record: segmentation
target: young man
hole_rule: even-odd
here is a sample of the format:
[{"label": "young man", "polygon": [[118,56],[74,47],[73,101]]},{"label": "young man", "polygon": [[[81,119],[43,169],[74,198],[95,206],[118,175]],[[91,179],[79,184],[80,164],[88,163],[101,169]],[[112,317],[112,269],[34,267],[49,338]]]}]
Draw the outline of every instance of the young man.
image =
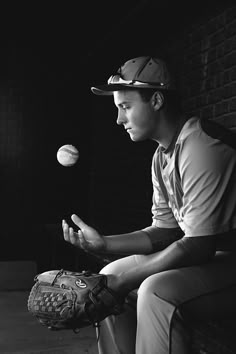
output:
[{"label": "young man", "polygon": [[211,137],[203,131],[200,120],[195,117],[186,117],[182,112],[178,96],[175,91],[174,84],[165,63],[157,58],[139,57],[127,61],[108,81],[107,85],[92,88],[93,93],[100,95],[112,95],[118,111],[117,124],[122,125],[134,142],[149,139],[155,140],[158,144],[152,163],[153,201],[152,211],[153,217],[153,224],[135,232],[119,235],[102,236],[97,231],[86,224],[76,215],[72,215],[72,220],[80,228],[77,233],[63,220],[64,239],[68,242],[89,252],[127,254],[127,256],[110,263],[101,272],[108,275],[108,285],[114,290],[125,296],[137,288],[137,308],[127,305],[127,309],[122,315],[109,317],[101,323],[98,347],[100,354],[168,354],[189,354],[189,338],[187,328],[188,318],[217,318],[231,314],[236,311],[235,299],[236,293],[236,262],[234,258],[236,233],[236,155],[234,149]]}]

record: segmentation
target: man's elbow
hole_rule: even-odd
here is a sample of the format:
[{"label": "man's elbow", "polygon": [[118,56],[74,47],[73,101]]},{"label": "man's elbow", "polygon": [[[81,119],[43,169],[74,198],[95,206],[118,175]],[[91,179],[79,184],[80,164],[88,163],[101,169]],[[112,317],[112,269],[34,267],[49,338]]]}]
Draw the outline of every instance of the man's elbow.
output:
[{"label": "man's elbow", "polygon": [[181,239],[177,241],[178,245],[184,252],[189,260],[190,263],[194,265],[205,263],[209,261],[215,256],[216,250],[216,244],[214,236],[208,236],[188,237],[186,236]]}]

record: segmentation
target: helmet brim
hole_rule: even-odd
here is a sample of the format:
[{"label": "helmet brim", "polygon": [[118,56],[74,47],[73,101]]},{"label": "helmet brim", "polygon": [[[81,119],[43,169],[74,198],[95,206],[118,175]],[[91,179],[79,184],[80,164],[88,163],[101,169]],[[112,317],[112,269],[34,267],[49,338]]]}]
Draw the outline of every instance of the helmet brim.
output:
[{"label": "helmet brim", "polygon": [[144,84],[142,83],[141,85],[135,84],[112,84],[102,85],[94,87],[91,87],[91,90],[94,94],[98,95],[102,95],[109,96],[113,94],[113,92],[118,91],[130,89],[154,89],[154,88],[162,90],[169,89],[169,87],[161,86],[162,85]]}]

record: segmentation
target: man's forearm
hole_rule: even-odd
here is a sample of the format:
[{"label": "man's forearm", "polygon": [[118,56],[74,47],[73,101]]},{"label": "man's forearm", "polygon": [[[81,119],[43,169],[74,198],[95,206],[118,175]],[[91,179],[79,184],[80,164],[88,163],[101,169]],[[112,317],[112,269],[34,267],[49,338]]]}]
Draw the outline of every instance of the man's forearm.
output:
[{"label": "man's forearm", "polygon": [[152,244],[150,240],[144,231],[140,230],[141,231],[137,231],[129,233],[117,235],[105,236],[106,248],[106,253],[115,254],[127,255],[134,254],[148,254],[153,251],[152,250]]},{"label": "man's forearm", "polygon": [[147,254],[162,250],[175,241],[183,236],[183,232],[178,228],[166,229],[168,228],[161,228],[150,226],[150,227],[137,231],[129,233],[109,236],[105,236],[106,244],[106,253],[129,255],[132,254]]}]

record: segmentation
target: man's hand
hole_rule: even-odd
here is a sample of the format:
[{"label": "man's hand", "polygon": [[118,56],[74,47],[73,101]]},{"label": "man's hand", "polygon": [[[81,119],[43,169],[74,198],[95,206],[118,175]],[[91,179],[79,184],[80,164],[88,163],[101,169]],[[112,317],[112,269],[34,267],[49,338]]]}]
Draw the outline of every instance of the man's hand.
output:
[{"label": "man's hand", "polygon": [[62,221],[62,225],[64,237],[65,240],[73,245],[82,249],[88,252],[96,253],[105,252],[106,250],[106,245],[105,238],[102,236],[93,228],[84,223],[77,215],[73,214],[71,218],[75,225],[77,225],[79,228],[78,232],[75,232],[73,228],[69,226],[65,220]]}]

